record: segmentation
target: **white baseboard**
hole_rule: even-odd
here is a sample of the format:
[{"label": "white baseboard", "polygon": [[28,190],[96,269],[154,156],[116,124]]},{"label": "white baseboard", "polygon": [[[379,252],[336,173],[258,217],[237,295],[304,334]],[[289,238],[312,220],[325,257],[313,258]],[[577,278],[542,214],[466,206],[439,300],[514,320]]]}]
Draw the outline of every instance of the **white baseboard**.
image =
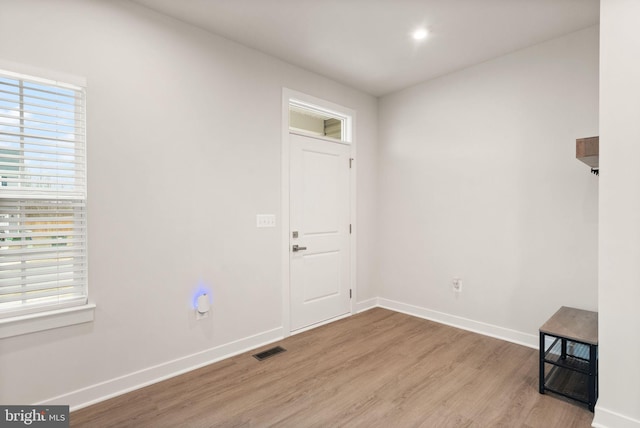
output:
[{"label": "white baseboard", "polygon": [[271,343],[283,339],[283,331],[280,327],[275,329],[263,332],[240,340],[225,344],[141,370],[96,384],[36,403],[36,405],[69,405],[71,412],[82,408],[167,379]]},{"label": "white baseboard", "polygon": [[597,428],[640,428],[640,420],[633,419],[601,407],[596,403],[594,421],[593,419],[592,427]]},{"label": "white baseboard", "polygon": [[433,321],[473,332],[503,340],[536,349],[539,349],[539,338],[537,335],[529,334],[506,328],[449,314],[387,299],[382,298],[378,298],[378,306],[384,308]]},{"label": "white baseboard", "polygon": [[360,313],[374,308],[379,306],[378,303],[378,299],[379,298],[376,297],[369,299],[360,302],[356,302],[355,307],[355,313]]}]

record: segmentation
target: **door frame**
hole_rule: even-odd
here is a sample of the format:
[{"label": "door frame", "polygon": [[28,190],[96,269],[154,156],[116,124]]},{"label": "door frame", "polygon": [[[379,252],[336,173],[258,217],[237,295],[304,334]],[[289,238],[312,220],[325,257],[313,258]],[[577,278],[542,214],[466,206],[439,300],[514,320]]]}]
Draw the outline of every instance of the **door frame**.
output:
[{"label": "door frame", "polygon": [[[283,87],[282,96],[282,106],[281,185],[281,259],[282,291],[282,315],[283,337],[291,336],[290,309],[290,291],[291,287],[290,278],[290,214],[290,175],[289,170],[290,164],[289,107],[291,103],[308,106],[329,114],[344,118],[346,141],[350,143],[350,158],[354,159],[350,172],[350,222],[352,229],[350,236],[350,287],[352,294],[350,301],[350,315],[354,314],[355,307],[354,302],[357,296],[356,255],[357,228],[356,223],[356,180],[357,174],[356,149],[356,134],[355,130],[356,118],[356,111],[352,109],[306,94]],[[294,334],[337,320],[336,318],[296,331]]]}]

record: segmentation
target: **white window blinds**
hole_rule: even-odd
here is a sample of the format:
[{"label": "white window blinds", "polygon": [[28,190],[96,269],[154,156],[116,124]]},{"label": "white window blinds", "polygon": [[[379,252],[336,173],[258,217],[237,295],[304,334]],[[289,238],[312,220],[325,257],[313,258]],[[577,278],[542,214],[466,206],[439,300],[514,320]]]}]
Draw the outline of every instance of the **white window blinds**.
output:
[{"label": "white window blinds", "polygon": [[85,112],[85,92],[83,87],[16,74],[0,70],[0,318],[87,303],[87,294]]}]

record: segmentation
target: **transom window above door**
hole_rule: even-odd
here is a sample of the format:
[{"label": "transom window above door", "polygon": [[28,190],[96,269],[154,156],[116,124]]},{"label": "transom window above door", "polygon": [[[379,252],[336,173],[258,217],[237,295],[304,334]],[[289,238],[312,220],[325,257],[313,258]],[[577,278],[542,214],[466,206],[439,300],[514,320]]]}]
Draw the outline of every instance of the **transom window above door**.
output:
[{"label": "transom window above door", "polygon": [[293,132],[314,136],[319,136],[333,139],[341,141],[346,141],[345,118],[338,115],[334,115],[300,104],[291,103],[289,106],[289,130]]}]

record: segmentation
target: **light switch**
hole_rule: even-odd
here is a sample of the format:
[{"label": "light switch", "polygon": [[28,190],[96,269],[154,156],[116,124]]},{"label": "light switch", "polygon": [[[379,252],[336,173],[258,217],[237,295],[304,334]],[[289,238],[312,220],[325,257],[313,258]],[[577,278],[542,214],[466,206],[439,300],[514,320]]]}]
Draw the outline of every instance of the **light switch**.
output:
[{"label": "light switch", "polygon": [[256,216],[257,222],[257,227],[259,228],[270,227],[274,227],[276,226],[276,222],[275,215],[267,214],[259,214]]}]

